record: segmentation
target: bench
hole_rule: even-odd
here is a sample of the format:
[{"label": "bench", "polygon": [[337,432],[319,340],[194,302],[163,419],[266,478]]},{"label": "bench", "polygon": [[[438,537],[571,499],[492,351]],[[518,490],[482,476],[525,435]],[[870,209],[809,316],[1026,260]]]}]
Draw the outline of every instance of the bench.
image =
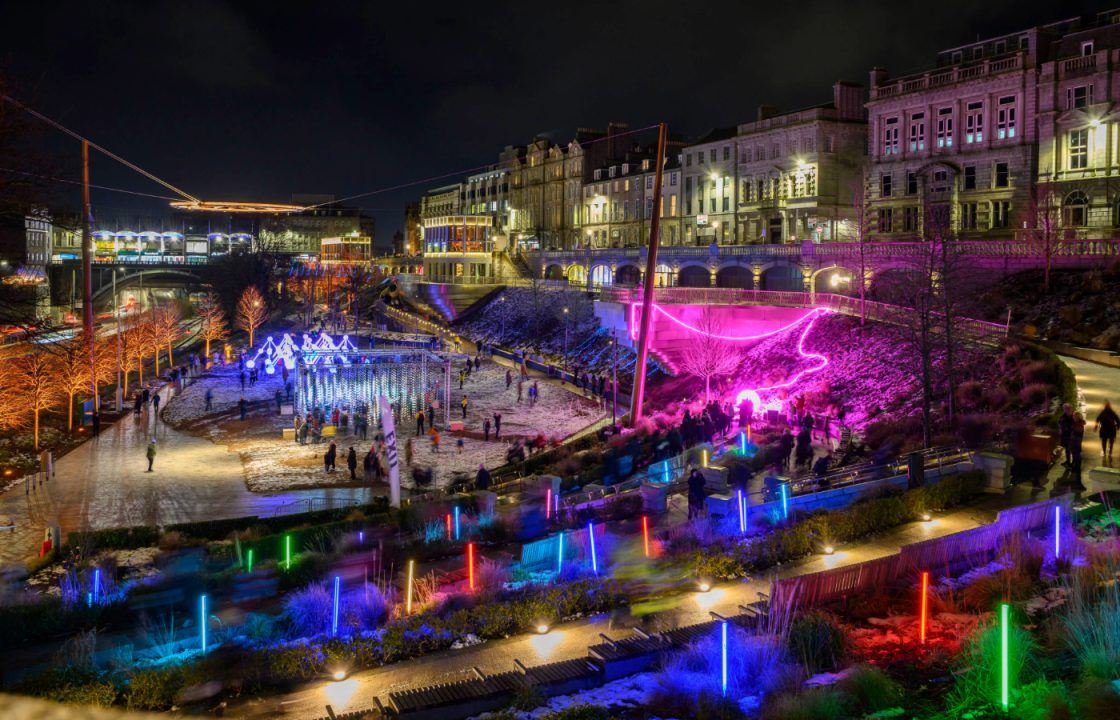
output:
[{"label": "bench", "polygon": [[296,437],[296,432],[295,428],[282,428],[282,439],[286,441],[295,441]]}]

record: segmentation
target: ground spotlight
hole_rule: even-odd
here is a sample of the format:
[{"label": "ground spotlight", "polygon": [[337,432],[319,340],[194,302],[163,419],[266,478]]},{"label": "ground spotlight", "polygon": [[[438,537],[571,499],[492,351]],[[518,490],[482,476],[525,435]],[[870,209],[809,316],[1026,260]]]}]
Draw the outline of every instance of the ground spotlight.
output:
[{"label": "ground spotlight", "polygon": [[332,679],[335,681],[341,681],[345,679],[347,675],[345,670],[340,669],[336,670],[332,673]]},{"label": "ground spotlight", "polygon": [[928,512],[924,512],[921,516],[921,520],[925,522],[928,522],[932,520],[932,515]]},{"label": "ground spotlight", "polygon": [[831,545],[826,545],[823,549],[824,554],[828,555],[832,555],[834,552],[834,547]]},{"label": "ground spotlight", "polygon": [[711,587],[710,583],[706,581],[701,581],[698,586],[699,592],[706,592],[710,591]]},{"label": "ground spotlight", "polygon": [[550,629],[549,625],[546,623],[540,623],[536,626],[536,630],[538,634],[547,634]]}]

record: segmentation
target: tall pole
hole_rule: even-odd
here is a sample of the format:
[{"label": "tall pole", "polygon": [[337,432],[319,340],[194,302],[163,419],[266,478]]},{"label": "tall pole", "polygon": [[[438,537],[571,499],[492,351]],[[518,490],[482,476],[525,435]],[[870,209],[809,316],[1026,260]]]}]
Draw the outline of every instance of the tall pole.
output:
[{"label": "tall pole", "polygon": [[618,388],[617,381],[617,369],[616,356],[617,340],[615,336],[615,332],[612,328],[611,349],[611,364],[612,380],[611,387],[612,419],[612,432],[617,423],[617,392]]},{"label": "tall pole", "polygon": [[642,415],[649,345],[657,252],[659,243],[659,233],[662,181],[667,130],[665,122],[659,125],[653,201],[654,211],[650,226],[647,263],[643,286],[642,311],[640,322],[639,342],[634,373],[633,392],[631,414],[631,427],[636,426]]},{"label": "tall pole", "polygon": [[82,146],[83,205],[84,227],[82,249],[83,298],[83,328],[88,345],[90,364],[91,399],[94,411],[98,410],[98,399],[95,354],[94,317],[92,295],[91,249],[93,220],[90,193],[90,173],[89,142],[83,139]]}]

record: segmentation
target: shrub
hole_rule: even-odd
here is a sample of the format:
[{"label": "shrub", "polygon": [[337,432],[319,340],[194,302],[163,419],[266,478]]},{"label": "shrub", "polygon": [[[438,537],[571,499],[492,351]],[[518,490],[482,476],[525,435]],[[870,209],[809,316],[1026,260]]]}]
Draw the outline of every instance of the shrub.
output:
[{"label": "shrub", "polygon": [[832,616],[820,611],[812,611],[796,616],[790,626],[787,641],[791,656],[802,664],[807,674],[814,674],[824,671],[831,671],[838,667],[846,655],[847,649],[847,640],[843,631]]},{"label": "shrub", "polygon": [[118,695],[118,691],[114,685],[108,682],[89,682],[84,684],[66,685],[49,691],[43,696],[47,699],[57,702],[83,706],[109,707],[114,704]]},{"label": "shrub", "polygon": [[838,683],[838,687],[850,701],[853,710],[861,714],[869,714],[897,706],[902,698],[902,688],[882,671],[877,668],[862,665],[856,667]]},{"label": "shrub", "polygon": [[1114,720],[1120,716],[1120,694],[1109,681],[1093,678],[1088,678],[1079,685],[1074,695],[1074,701],[1079,717],[1085,720]]},{"label": "shrub", "polygon": [[[960,716],[963,711],[990,707],[999,703],[1002,654],[1001,629],[997,621],[973,634],[959,659],[960,669],[955,684],[947,696],[948,705]],[[1020,687],[1033,680],[1034,668],[1030,659],[1035,649],[1035,643],[1030,633],[1013,622],[1008,630],[1009,646],[1009,676],[1012,687]]]},{"label": "shrub", "polygon": [[764,709],[763,716],[764,720],[843,720],[849,717],[839,692],[831,688],[820,688],[801,693],[781,695]]},{"label": "shrub", "polygon": [[180,668],[163,668],[159,669],[141,670],[131,674],[126,692],[126,701],[128,709],[151,710],[166,710],[172,706],[184,686],[184,674]]},{"label": "shrub", "polygon": [[79,547],[93,549],[134,549],[144,547],[155,546],[159,539],[159,530],[152,526],[138,526],[125,528],[114,528],[99,530],[75,532],[69,532],[67,540],[67,544],[72,547]]},{"label": "shrub", "polygon": [[378,585],[367,582],[359,589],[352,592],[342,600],[346,625],[357,630],[372,630],[381,626],[388,616],[391,605],[391,598]]},{"label": "shrub", "polygon": [[1082,674],[1086,677],[1107,680],[1115,680],[1120,663],[1120,586],[1113,582],[1095,592],[1079,580],[1068,596],[1069,610],[1063,621],[1068,645],[1077,657]]},{"label": "shrub", "polygon": [[996,420],[993,416],[981,414],[971,414],[969,415],[961,415],[958,419],[958,432],[966,447],[973,449],[977,449],[989,444],[994,435],[996,426]]},{"label": "shrub", "polygon": [[1041,406],[1047,402],[1052,393],[1052,386],[1046,383],[1032,383],[1024,386],[1019,393],[1020,400],[1026,407],[1037,407]]},{"label": "shrub", "polygon": [[323,583],[317,583],[289,593],[284,604],[284,617],[295,636],[307,637],[326,632],[330,627],[333,600],[331,593]]}]

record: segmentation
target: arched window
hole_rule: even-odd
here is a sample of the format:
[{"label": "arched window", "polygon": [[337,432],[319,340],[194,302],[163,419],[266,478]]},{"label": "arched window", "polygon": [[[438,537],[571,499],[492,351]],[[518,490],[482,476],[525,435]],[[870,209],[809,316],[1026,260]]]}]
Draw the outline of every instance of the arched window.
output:
[{"label": "arched window", "polygon": [[669,266],[664,264],[658,264],[655,269],[655,285],[658,287],[669,287],[673,285],[675,274]]},{"label": "arched window", "polygon": [[592,286],[608,286],[612,284],[613,280],[612,272],[610,267],[605,265],[599,265],[592,268],[591,280]]},{"label": "arched window", "polygon": [[585,285],[587,280],[586,269],[581,265],[576,264],[568,267],[567,275],[569,283],[575,285]]},{"label": "arched window", "polygon": [[1064,227],[1080,227],[1088,224],[1088,216],[1089,202],[1087,197],[1084,192],[1078,190],[1068,194],[1063,201],[1062,206],[1062,218]]}]

